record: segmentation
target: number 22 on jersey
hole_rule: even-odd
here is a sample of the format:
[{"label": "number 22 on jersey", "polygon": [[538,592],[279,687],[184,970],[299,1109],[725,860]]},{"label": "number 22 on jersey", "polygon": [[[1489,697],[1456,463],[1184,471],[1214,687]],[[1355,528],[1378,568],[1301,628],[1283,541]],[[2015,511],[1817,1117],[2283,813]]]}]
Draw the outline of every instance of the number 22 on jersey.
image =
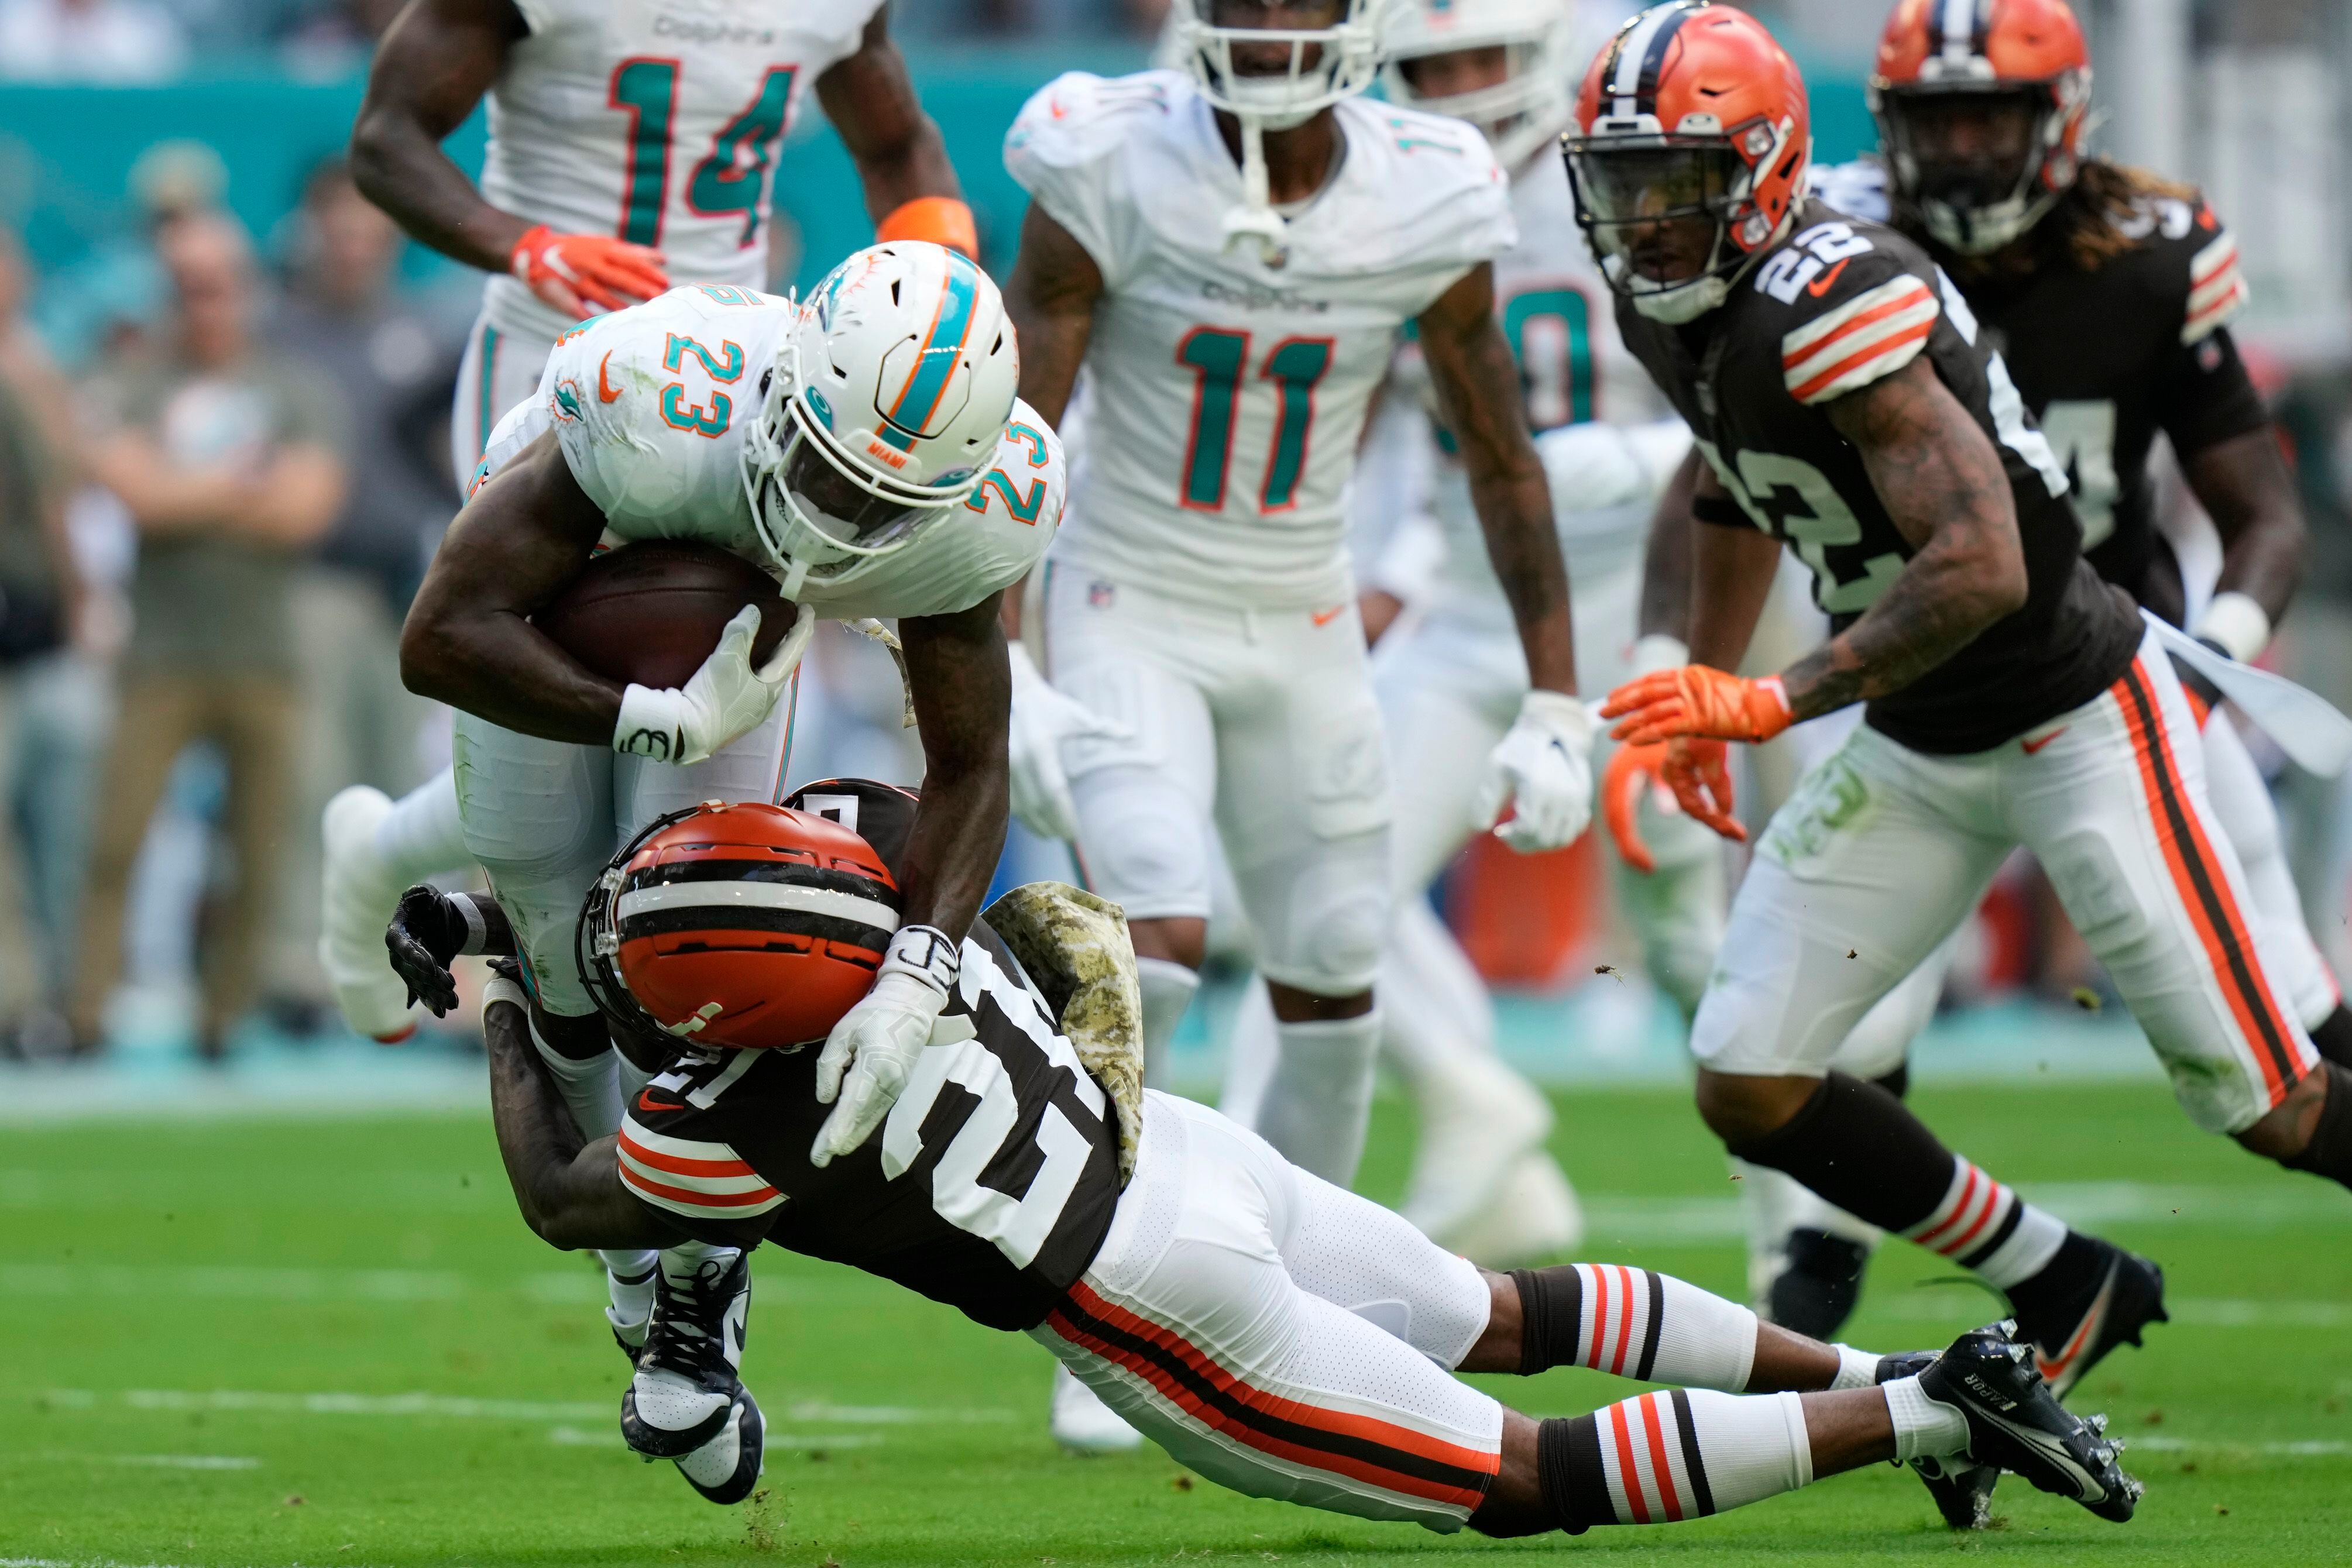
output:
[{"label": "number 22 on jersey", "polygon": [[[618,237],[633,243],[658,247],[668,199],[670,155],[682,67],[677,58],[635,57],[622,61],[613,71],[607,106],[628,113],[631,124]],[[738,246],[748,248],[757,237],[760,208],[773,149],[786,127],[796,66],[771,66],[753,99],[716,134],[710,148],[689,175],[686,193],[688,208],[702,216],[740,213],[745,222]]]},{"label": "number 22 on jersey", "polygon": [[[1251,355],[1249,331],[1204,327],[1192,329],[1178,343],[1173,358],[1196,374],[1193,410],[1181,483],[1181,502],[1187,508],[1215,511],[1223,509],[1241,404]],[[1255,380],[1267,384],[1277,403],[1275,425],[1257,502],[1261,513],[1283,510],[1293,505],[1307,454],[1316,388],[1330,366],[1333,339],[1293,336],[1279,340],[1263,358]]]}]

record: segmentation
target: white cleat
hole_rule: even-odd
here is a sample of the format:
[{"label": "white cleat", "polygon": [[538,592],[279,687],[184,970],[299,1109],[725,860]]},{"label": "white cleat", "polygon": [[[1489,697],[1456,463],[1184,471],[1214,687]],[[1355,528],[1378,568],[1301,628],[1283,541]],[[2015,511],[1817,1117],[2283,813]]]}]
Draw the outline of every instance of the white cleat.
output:
[{"label": "white cleat", "polygon": [[1549,1154],[1538,1151],[1523,1156],[1506,1179],[1492,1206],[1454,1232],[1433,1239],[1485,1268],[1501,1270],[1552,1259],[1573,1252],[1583,1241],[1585,1224],[1579,1199],[1563,1171]]},{"label": "white cleat", "polygon": [[1492,1207],[1524,1155],[1539,1151],[1554,1123],[1549,1101],[1516,1072],[1493,1057],[1475,1053],[1450,1062],[1443,1078],[1428,1086],[1420,1103],[1421,1127],[1412,1175],[1400,1212],[1425,1234],[1439,1240],[1474,1223]]},{"label": "white cleat", "polygon": [[1050,1427],[1053,1437],[1065,1449],[1082,1456],[1133,1451],[1145,1441],[1140,1434],[1101,1399],[1090,1386],[1077,1379],[1066,1366],[1056,1362],[1054,1374]]},{"label": "white cleat", "polygon": [[390,967],[383,936],[404,890],[375,852],[375,830],[394,806],[388,796],[369,786],[352,786],[335,795],[322,813],[323,863],[321,927],[318,953],[342,1016],[353,1031],[389,1044],[407,1038],[417,1028],[418,1009],[408,1003],[406,987]]}]

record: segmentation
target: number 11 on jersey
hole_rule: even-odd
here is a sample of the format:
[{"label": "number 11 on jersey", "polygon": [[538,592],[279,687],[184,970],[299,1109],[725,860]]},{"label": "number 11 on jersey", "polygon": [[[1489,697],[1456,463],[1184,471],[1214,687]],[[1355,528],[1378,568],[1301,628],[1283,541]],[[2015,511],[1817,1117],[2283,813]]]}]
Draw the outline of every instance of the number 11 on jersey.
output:
[{"label": "number 11 on jersey", "polygon": [[[1196,373],[1196,385],[1181,492],[1182,506],[1192,509],[1222,510],[1250,343],[1248,331],[1200,327],[1187,333],[1176,347],[1175,360]],[[1332,339],[1293,337],[1279,340],[1265,357],[1258,378],[1273,384],[1279,405],[1258,501],[1261,512],[1279,511],[1292,505],[1307,457],[1316,387],[1330,366]]]}]

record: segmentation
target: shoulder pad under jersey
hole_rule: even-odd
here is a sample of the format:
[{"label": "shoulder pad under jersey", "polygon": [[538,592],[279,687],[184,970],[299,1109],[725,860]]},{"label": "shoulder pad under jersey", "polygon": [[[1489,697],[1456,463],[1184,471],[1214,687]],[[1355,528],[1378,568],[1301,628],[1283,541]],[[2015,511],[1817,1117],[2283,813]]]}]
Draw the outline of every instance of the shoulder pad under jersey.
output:
[{"label": "shoulder pad under jersey", "polygon": [[1763,260],[1741,285],[1767,301],[1761,314],[1778,340],[1784,384],[1791,398],[1809,405],[1829,402],[1902,370],[1925,349],[1943,308],[1932,265],[1915,245],[1891,229],[1837,217],[1817,203],[1801,211],[1795,232]]}]

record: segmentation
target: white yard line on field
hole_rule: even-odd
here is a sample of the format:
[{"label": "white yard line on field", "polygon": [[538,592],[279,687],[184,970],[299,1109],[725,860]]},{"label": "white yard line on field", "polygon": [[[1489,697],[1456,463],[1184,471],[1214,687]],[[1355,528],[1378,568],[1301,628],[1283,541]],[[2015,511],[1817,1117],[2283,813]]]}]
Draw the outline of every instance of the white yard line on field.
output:
[{"label": "white yard line on field", "polygon": [[2223,1452],[2249,1456],[2294,1458],[2333,1458],[2352,1456],[2352,1440],[2309,1440],[2248,1443],[2179,1437],[2171,1436],[2126,1435],[2125,1441],[2129,1450]]},{"label": "white yard line on field", "polygon": [[[2092,1227],[2137,1223],[2240,1232],[2341,1225],[2352,1219],[2352,1200],[2341,1191],[2314,1185],[2179,1186],[2115,1180],[2111,1182],[2020,1184],[2018,1192],[2071,1224]],[[1593,1242],[1605,1246],[1745,1239],[1748,1221],[1736,1194],[1717,1197],[1643,1197],[1588,1192],[1583,1202]]]},{"label": "white yard line on field", "polygon": [[[2168,1298],[2166,1305],[2174,1326],[2338,1329],[2352,1325],[2352,1303],[2325,1300],[2197,1298]],[[1969,1286],[1925,1285],[1907,1291],[1885,1294],[1866,1301],[1866,1309],[1907,1321],[1937,1321],[1979,1317],[2000,1309],[1993,1296]]]},{"label": "white yard line on field", "polygon": [[[174,1412],[222,1412],[274,1415],[502,1420],[558,1423],[604,1422],[615,1416],[614,1401],[542,1401],[459,1396],[420,1392],[389,1395],[324,1392],[130,1389],[106,1395],[85,1389],[51,1389],[37,1396],[54,1408],[88,1409],[118,1402],[133,1409]],[[1018,1413],[1007,1408],[845,1406],[820,1400],[801,1400],[777,1407],[792,1421],[852,1427],[990,1424],[1014,1420]]]}]

